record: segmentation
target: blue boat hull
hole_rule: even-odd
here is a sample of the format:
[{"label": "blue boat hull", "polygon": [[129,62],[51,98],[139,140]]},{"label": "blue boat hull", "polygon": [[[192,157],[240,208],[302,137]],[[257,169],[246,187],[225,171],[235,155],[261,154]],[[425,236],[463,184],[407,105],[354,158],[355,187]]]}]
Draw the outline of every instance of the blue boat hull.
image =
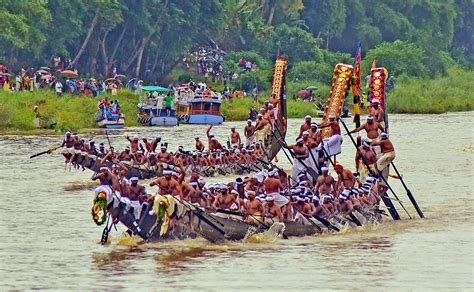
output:
[{"label": "blue boat hull", "polygon": [[225,121],[224,120],[223,116],[219,115],[197,114],[199,115],[190,115],[188,121],[185,121],[189,124],[201,124],[216,125],[221,124]]},{"label": "blue boat hull", "polygon": [[153,117],[149,123],[150,126],[177,126],[178,124],[178,119],[175,117],[165,117],[161,116],[163,117]]}]

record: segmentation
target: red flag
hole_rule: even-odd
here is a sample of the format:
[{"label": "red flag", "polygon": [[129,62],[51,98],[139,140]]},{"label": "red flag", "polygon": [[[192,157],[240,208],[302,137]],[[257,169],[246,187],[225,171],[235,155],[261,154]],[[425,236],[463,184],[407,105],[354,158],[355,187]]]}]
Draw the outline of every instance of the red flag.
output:
[{"label": "red flag", "polygon": [[372,67],[372,69],[377,67],[376,64],[376,59],[373,59],[372,65],[371,69]]},{"label": "red flag", "polygon": [[280,50],[278,47],[276,58],[278,60],[280,60]]},{"label": "red flag", "polygon": [[352,91],[354,96],[358,96],[360,92],[361,69],[361,43],[359,43],[356,52],[353,67],[354,68],[353,73],[353,77],[355,81],[355,83],[353,87],[352,86]]}]

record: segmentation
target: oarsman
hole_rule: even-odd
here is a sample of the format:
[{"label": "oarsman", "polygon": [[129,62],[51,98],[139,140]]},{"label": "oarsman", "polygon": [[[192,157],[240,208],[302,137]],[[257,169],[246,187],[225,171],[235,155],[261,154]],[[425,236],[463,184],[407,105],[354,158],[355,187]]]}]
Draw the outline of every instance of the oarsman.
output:
[{"label": "oarsman", "polygon": [[[366,139],[362,139],[362,146],[358,147],[355,157],[355,162],[356,168],[359,174],[359,180],[363,183],[367,177],[371,174],[371,171],[375,171],[375,164],[377,160],[376,153],[372,148],[369,141]],[[369,165],[370,170],[367,168],[366,163]]]},{"label": "oarsman", "polygon": [[126,139],[130,142],[130,149],[132,154],[133,154],[139,150],[139,140],[138,136],[134,136],[132,140],[128,135],[126,135]]},{"label": "oarsman", "polygon": [[282,222],[284,221],[284,217],[280,208],[274,203],[274,199],[272,196],[268,196],[267,195],[265,204],[263,205],[264,209],[265,222],[267,222],[271,224],[276,220],[278,221],[276,222]]},{"label": "oarsman", "polygon": [[161,163],[167,163],[167,164],[172,162],[173,157],[168,151],[167,153],[167,148],[165,144],[162,144],[160,148],[160,152],[157,155],[157,160]]},{"label": "oarsman", "polygon": [[314,206],[313,216],[317,216],[321,218],[327,218],[331,215],[329,211],[321,204],[320,203],[320,198],[316,195],[314,195],[312,199],[312,202]]},{"label": "oarsman", "polygon": [[236,128],[235,126],[231,126],[230,141],[231,146],[239,146],[241,143],[241,139],[239,134],[236,130]]},{"label": "oarsman", "polygon": [[86,152],[91,155],[97,155],[97,149],[95,145],[95,141],[92,139],[90,139],[86,148]]},{"label": "oarsman", "polygon": [[350,214],[353,210],[353,206],[351,200],[349,200],[350,190],[345,188],[339,196],[338,213],[343,217],[344,217]]},{"label": "oarsman", "polygon": [[204,151],[205,147],[203,143],[200,140],[198,136],[196,136],[195,139],[195,147],[197,151]]},{"label": "oarsman", "polygon": [[292,172],[292,177],[296,180],[299,173],[304,172],[306,172],[306,166],[309,166],[309,153],[308,148],[303,144],[303,140],[300,136],[296,140],[296,144],[294,145],[287,145],[287,148],[293,150],[294,156]]},{"label": "oarsman", "polygon": [[380,106],[380,101],[377,99],[373,99],[371,103],[370,115],[374,117],[374,122],[376,122],[382,125],[382,127],[385,127],[384,118],[384,112],[382,108]]},{"label": "oarsman", "polygon": [[107,153],[101,160],[101,164],[103,164],[107,161],[113,161],[111,160],[115,159],[115,154],[114,147],[110,147],[109,151]]},{"label": "oarsman", "polygon": [[206,205],[206,199],[203,195],[203,193],[201,189],[199,188],[199,184],[197,181],[193,181],[188,184],[195,190],[191,192],[188,195],[187,201],[191,202],[193,204],[198,204],[202,207],[205,207]]},{"label": "oarsman", "polygon": [[331,129],[331,136],[338,135],[342,134],[341,133],[340,127],[336,119],[336,116],[331,114],[331,115],[328,116],[328,121],[321,124],[319,126],[320,129],[328,127],[332,128]]},{"label": "oarsman", "polygon": [[374,140],[378,138],[379,136],[379,132],[378,130],[384,131],[384,128],[379,123],[374,121],[374,117],[372,116],[368,116],[367,118],[367,122],[362,125],[359,127],[349,132],[349,133],[353,133],[358,132],[362,130],[365,130],[368,138]]},{"label": "oarsman", "polygon": [[224,209],[229,210],[233,209],[237,209],[239,208],[234,208],[237,206],[236,201],[237,196],[232,194],[228,193],[227,185],[224,184],[220,184],[216,190],[218,194],[215,200],[213,206],[216,209]]},{"label": "oarsman", "polygon": [[263,183],[265,192],[268,196],[272,196],[274,198],[274,202],[277,206],[281,208],[282,207],[290,201],[287,198],[280,194],[280,192],[284,190],[284,188],[280,181],[278,173],[278,169],[273,169],[275,170],[270,171],[267,178],[265,179]]},{"label": "oarsman", "polygon": [[181,193],[181,189],[180,185],[178,181],[172,177],[172,171],[170,170],[164,170],[163,172],[163,176],[155,179],[148,184],[151,186],[155,186],[155,185],[159,187],[158,194],[163,196],[169,194],[173,196],[177,196],[179,197]]},{"label": "oarsman", "polygon": [[136,201],[141,200],[139,201],[144,202],[146,199],[147,195],[145,189],[145,187],[139,184],[138,183],[138,177],[134,177],[130,178],[130,183],[123,182],[122,187],[123,191],[122,196],[129,198],[132,201]]},{"label": "oarsman", "polygon": [[339,164],[334,166],[334,171],[338,174],[338,178],[337,187],[342,187],[347,189],[351,189],[355,186],[356,180],[356,179],[351,171],[347,169],[344,169],[342,165]]},{"label": "oarsman", "polygon": [[74,149],[75,140],[71,137],[71,132],[69,131],[68,130],[65,134],[65,138],[62,143],[60,147],[66,147],[66,149],[63,153],[64,156],[66,160],[65,161],[66,164],[70,162],[75,152]]},{"label": "oarsman", "polygon": [[311,223],[304,217],[307,216],[311,216],[312,214],[311,210],[311,206],[305,202],[305,198],[301,197],[302,196],[297,196],[296,199],[296,203],[292,203],[293,211],[295,214],[295,221],[301,224],[306,225],[310,225]]},{"label": "oarsman", "polygon": [[378,171],[382,171],[394,160],[396,156],[394,147],[392,143],[389,139],[387,133],[383,132],[381,134],[381,140],[379,141],[372,142],[371,146],[380,146],[382,151],[382,156],[379,157],[377,161],[376,166]]},{"label": "oarsman", "polygon": [[311,128],[311,124],[312,118],[310,115],[306,115],[305,117],[305,121],[300,127],[299,136],[302,136],[303,132],[307,131],[308,132],[309,132]]},{"label": "oarsman", "polygon": [[155,139],[152,141],[151,146],[151,152],[156,152],[156,150],[161,141],[161,135],[157,135]]},{"label": "oarsman", "polygon": [[[180,181],[181,191],[181,199],[188,201],[191,201],[191,197],[194,197],[194,195],[196,192],[196,191],[195,187],[197,186],[197,182],[195,181],[189,182],[189,183],[184,180],[181,183]],[[197,201],[191,202],[194,203],[200,203],[198,199]]]},{"label": "oarsman", "polygon": [[244,129],[244,133],[246,138],[246,147],[250,146],[250,145],[255,143],[255,126],[252,125],[252,120],[248,119],[247,124]]},{"label": "oarsman", "polygon": [[243,209],[245,213],[253,216],[247,216],[244,220],[249,223],[254,223],[260,221],[264,214],[264,209],[263,205],[260,201],[256,199],[256,195],[255,191],[251,190],[245,192],[248,198],[244,203],[244,207]]},{"label": "oarsman", "polygon": [[143,152],[144,153],[148,153],[153,151],[152,147],[153,145],[153,140],[152,142],[148,142],[147,138],[145,137],[142,138],[143,144],[144,145],[140,144],[140,148]]},{"label": "oarsman", "polygon": [[324,166],[321,169],[322,173],[323,174],[318,177],[314,190],[316,195],[320,195],[319,196],[321,199],[323,195],[331,194],[329,193],[335,192],[336,188],[336,182],[333,177],[329,175],[329,171],[328,167]]},{"label": "oarsman", "polygon": [[106,151],[104,143],[100,143],[99,146],[99,150],[97,154],[97,157],[101,158],[105,157],[105,156],[107,153],[107,151]]},{"label": "oarsman", "polygon": [[121,192],[121,186],[118,178],[116,175],[109,171],[108,167],[104,167],[106,166],[100,168],[100,172],[94,174],[91,179],[94,180],[99,180],[101,185],[110,186],[113,191],[116,192]]},{"label": "oarsman", "polygon": [[133,164],[138,165],[145,165],[148,161],[147,157],[144,154],[142,150],[138,150],[135,154],[132,155],[133,163]]},{"label": "oarsman", "polygon": [[130,152],[130,147],[128,146],[126,146],[125,150],[120,153],[117,158],[117,160],[122,161],[131,161],[132,159],[132,154]]},{"label": "oarsman", "polygon": [[263,118],[263,114],[259,113],[257,116],[257,119],[255,128],[256,140],[257,142],[266,143],[266,131],[268,124],[269,126],[269,121]]},{"label": "oarsman", "polygon": [[126,174],[128,172],[128,168],[126,167],[121,163],[117,160],[114,160],[115,165],[114,163],[112,166],[112,172],[118,177],[119,181],[119,182],[123,182]]},{"label": "oarsman", "polygon": [[272,104],[274,108],[278,108],[280,103],[280,96],[279,98],[275,92],[273,92],[270,97],[269,102]]},{"label": "oarsman", "polygon": [[215,134],[210,132],[213,126],[211,125],[207,128],[206,134],[208,141],[208,147],[209,151],[213,151],[214,149],[214,140],[213,142],[212,138],[215,138]]}]

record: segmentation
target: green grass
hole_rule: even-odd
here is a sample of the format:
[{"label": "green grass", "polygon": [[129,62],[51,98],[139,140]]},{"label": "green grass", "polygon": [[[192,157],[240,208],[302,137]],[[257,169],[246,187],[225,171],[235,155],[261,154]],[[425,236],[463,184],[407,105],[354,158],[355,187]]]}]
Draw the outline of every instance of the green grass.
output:
[{"label": "green grass", "polygon": [[451,68],[446,76],[435,78],[437,79],[402,78],[398,82],[396,88],[388,96],[388,108],[390,112],[399,113],[407,113],[436,114],[448,112],[465,111],[470,111],[474,110],[474,94],[473,90],[474,78],[474,71],[466,71],[459,68]]},{"label": "green grass", "polygon": [[[39,90],[31,92],[20,92],[10,93],[0,89],[0,133],[9,134],[44,133],[45,130],[35,129],[33,108],[35,104],[39,105],[39,113],[48,118],[49,122],[56,123],[55,131],[60,132],[67,130],[79,131],[96,127],[95,118],[99,97],[65,95],[60,97],[56,96],[54,92],[49,90]],[[388,94],[388,108],[390,112],[399,113],[413,113],[434,114],[457,111],[474,111],[474,94],[472,88],[474,81],[474,71],[467,71],[457,68],[451,68],[446,76],[430,79],[398,77],[396,89]],[[287,83],[287,98],[288,118],[301,118],[308,114],[316,116],[316,107],[312,104],[292,100],[292,96],[302,89],[314,84],[310,82]],[[222,111],[227,121],[247,120],[250,108],[254,105],[253,99],[248,97],[233,100],[232,102],[223,102]],[[120,103],[122,110],[126,117],[126,126],[138,126],[135,118],[137,111],[138,96],[127,90],[120,90],[116,98]],[[321,95],[325,101],[329,91],[329,87],[316,84],[319,88],[315,93]],[[263,101],[269,97],[269,92],[260,92],[260,98],[256,105],[258,109],[263,105]]]},{"label": "green grass", "polygon": [[[99,97],[81,96],[73,96],[69,95],[57,96],[53,91],[47,90],[40,90],[29,92],[20,92],[10,93],[0,89],[0,131],[4,132],[19,131],[31,131],[36,129],[33,121],[35,116],[33,109],[35,104],[39,106],[39,113],[47,118],[50,123],[56,123],[56,131],[74,130],[78,130],[96,127],[95,116]],[[137,126],[136,117],[138,97],[127,90],[121,90],[114,99],[118,100],[126,117],[126,126]]]}]

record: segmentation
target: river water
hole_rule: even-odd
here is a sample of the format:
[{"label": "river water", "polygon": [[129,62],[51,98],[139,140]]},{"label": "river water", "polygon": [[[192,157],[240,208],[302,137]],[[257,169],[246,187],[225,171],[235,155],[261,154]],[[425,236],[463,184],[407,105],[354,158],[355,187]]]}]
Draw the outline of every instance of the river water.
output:
[{"label": "river water", "polygon": [[[338,234],[251,243],[229,243],[216,246],[201,239],[142,245],[118,245],[119,233],[112,232],[112,244],[103,247],[99,243],[102,230],[93,223],[90,214],[93,186],[88,182],[92,173],[73,170],[65,172],[60,154],[29,159],[30,155],[60,143],[61,136],[0,136],[0,235],[0,290],[50,289],[59,290],[195,290],[217,291],[238,290],[302,290],[423,291],[431,290],[454,291],[474,291],[474,267],[473,172],[474,153],[473,112],[438,115],[390,115],[390,132],[397,151],[396,163],[427,218],[408,220],[400,207],[396,205],[404,220],[395,223],[389,220],[377,227],[367,227]],[[204,136],[205,128],[196,126],[181,126],[176,128],[136,128],[110,132],[111,143],[117,148],[125,147],[124,133],[139,134],[151,137],[161,134],[174,150],[180,144],[190,149],[193,135]],[[353,168],[354,148],[346,136],[340,163]],[[399,182],[391,180],[392,185],[410,213],[417,217]],[[227,123],[212,130],[223,140],[231,125]],[[296,132],[300,121],[291,119],[288,126]],[[280,152],[279,161],[288,169],[289,164]],[[293,143],[296,133],[288,133],[288,141]],[[96,141],[107,141],[97,132]],[[240,129],[244,123],[235,123]]]}]

